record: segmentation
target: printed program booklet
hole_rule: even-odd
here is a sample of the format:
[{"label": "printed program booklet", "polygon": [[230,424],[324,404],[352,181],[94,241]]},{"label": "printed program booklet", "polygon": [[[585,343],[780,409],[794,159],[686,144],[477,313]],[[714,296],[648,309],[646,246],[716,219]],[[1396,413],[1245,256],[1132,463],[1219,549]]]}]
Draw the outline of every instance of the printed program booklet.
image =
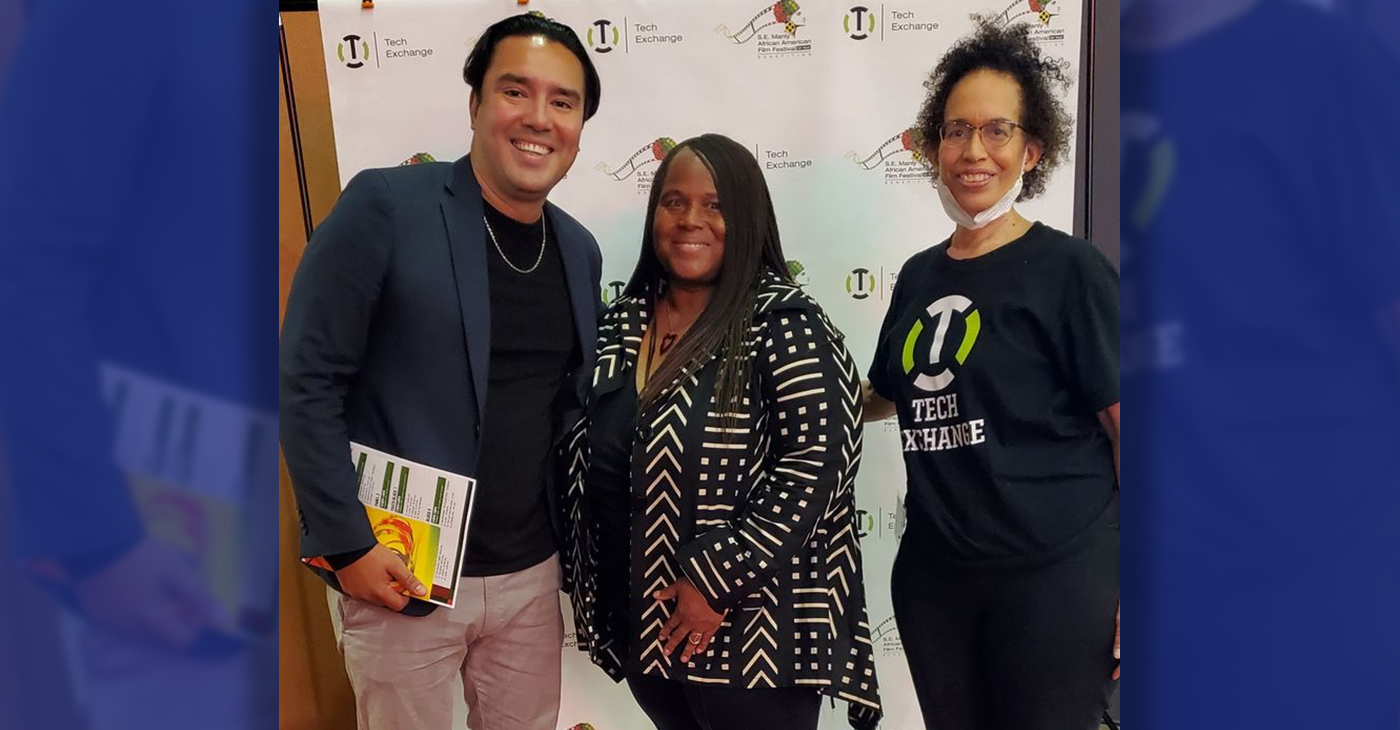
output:
[{"label": "printed program booklet", "polygon": [[[446,607],[454,607],[476,486],[475,479],[410,461],[351,441],[351,457],[358,477],[360,502],[364,505],[376,539],[402,559],[413,575],[430,589],[425,597],[414,596],[402,587],[401,592],[410,597]],[[310,564],[330,570],[330,565],[321,557],[306,559]]]}]

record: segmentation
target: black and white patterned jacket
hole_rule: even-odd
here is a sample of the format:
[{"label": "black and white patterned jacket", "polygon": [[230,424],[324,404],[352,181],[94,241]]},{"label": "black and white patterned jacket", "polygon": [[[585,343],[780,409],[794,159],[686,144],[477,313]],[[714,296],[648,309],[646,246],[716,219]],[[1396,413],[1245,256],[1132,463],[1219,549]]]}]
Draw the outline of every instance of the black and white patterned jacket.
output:
[{"label": "black and white patterned jacket", "polygon": [[[589,459],[586,417],[568,437],[566,457],[571,543],[565,550],[565,582],[572,599],[579,647],[616,680],[628,671],[692,682],[752,688],[804,686],[848,701],[850,725],[863,730],[876,727],[881,714],[866,609],[853,489],[862,447],[861,394],[857,367],[820,307],[796,286],[770,275],[763,282],[747,344],[752,366],[748,393],[728,440],[721,438],[722,421],[713,401],[717,356],[678,378],[671,393],[639,416],[633,445],[630,622],[639,632],[629,643],[598,619],[595,529],[586,494]],[[650,595],[684,575],[700,590],[714,610],[729,610],[707,653],[681,665],[678,653],[666,657],[658,632],[670,611]],[[649,316],[643,299],[628,297],[617,300],[601,319],[591,403],[632,379]]]}]

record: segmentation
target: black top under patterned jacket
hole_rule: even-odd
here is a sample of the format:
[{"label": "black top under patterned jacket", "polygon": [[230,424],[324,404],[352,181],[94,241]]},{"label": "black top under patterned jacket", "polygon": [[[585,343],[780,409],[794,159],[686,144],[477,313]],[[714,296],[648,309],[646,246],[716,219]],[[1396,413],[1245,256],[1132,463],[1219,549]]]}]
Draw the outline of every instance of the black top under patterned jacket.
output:
[{"label": "black top under patterned jacket", "polygon": [[[717,356],[682,373],[669,392],[637,417],[632,450],[629,626],[636,632],[627,638],[599,617],[597,525],[586,495],[589,458],[587,415],[569,437],[567,506],[572,520],[564,580],[572,598],[579,646],[617,681],[627,671],[697,683],[743,687],[807,687],[848,701],[850,725],[863,730],[877,726],[881,714],[866,610],[853,490],[862,444],[860,374],[841,339],[816,303],[795,286],[769,274],[762,284],[747,345],[751,366],[745,405],[734,418],[722,419],[713,400],[718,367]],[[649,318],[645,299],[624,296],[601,319],[591,405],[632,378]],[[669,604],[654,601],[652,593],[684,575],[715,610],[728,611],[708,650],[682,666],[678,654],[666,656],[657,634],[669,615]]]}]

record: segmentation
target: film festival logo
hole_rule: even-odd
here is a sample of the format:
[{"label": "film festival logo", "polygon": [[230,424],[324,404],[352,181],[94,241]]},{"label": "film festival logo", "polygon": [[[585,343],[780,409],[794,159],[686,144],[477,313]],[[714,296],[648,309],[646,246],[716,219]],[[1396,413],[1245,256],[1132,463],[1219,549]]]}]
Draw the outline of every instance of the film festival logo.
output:
[{"label": "film festival logo", "polygon": [[786,260],[789,274],[793,281],[799,285],[805,287],[810,285],[810,278],[805,267],[800,261],[793,259]]},{"label": "film festival logo", "polygon": [[739,46],[755,40],[759,56],[799,55],[810,54],[812,47],[811,39],[799,37],[799,30],[806,25],[805,18],[799,5],[795,0],[781,0],[762,9],[736,31],[731,31],[727,24],[721,23],[715,31]]},{"label": "film festival logo", "polygon": [[890,616],[872,627],[871,632],[871,643],[878,651],[881,658],[903,657],[904,651],[894,616]]},{"label": "film festival logo", "polygon": [[616,181],[624,181],[635,176],[638,194],[645,195],[649,193],[651,181],[655,171],[648,168],[659,163],[677,144],[672,137],[660,137],[640,148],[618,166],[610,168],[606,163],[599,162],[594,168]]},{"label": "film festival logo", "polygon": [[[847,152],[845,156],[864,170],[883,169],[884,179],[887,184],[914,182],[926,182],[931,180],[932,170],[924,153],[925,137],[918,127],[914,126],[906,129],[886,140],[872,152],[864,156],[853,150]],[[903,157],[904,153],[909,153],[909,157]]]},{"label": "film festival logo", "polygon": [[1031,35],[1032,40],[1042,45],[1053,44],[1063,44],[1066,39],[1066,34],[1064,28],[1052,27],[1051,20],[1061,14],[1053,11],[1058,7],[1059,0],[1014,0],[1000,13],[993,16],[994,20],[1004,27],[1016,22],[1024,22],[1039,25],[1032,28]]},{"label": "film festival logo", "polygon": [[1005,26],[1025,19],[1026,22],[1037,22],[1043,26],[1049,26],[1051,19],[1060,14],[1051,12],[1052,7],[1058,4],[1058,0],[1015,0],[999,14],[995,16],[1001,25]]},{"label": "film festival logo", "polygon": [[350,34],[343,37],[341,41],[337,46],[337,56],[340,62],[350,69],[357,69],[363,67],[370,54],[368,42],[358,35]]},{"label": "film festival logo", "polygon": [[612,52],[621,44],[621,28],[608,19],[597,19],[591,24],[586,33],[587,44],[597,53],[604,54]]},{"label": "film festival logo", "polygon": [[960,341],[952,357],[958,366],[963,365],[972,351],[980,332],[980,314],[969,298],[959,295],[947,295],[929,305],[925,311],[932,330],[932,341],[928,348],[926,360],[918,357],[919,345],[927,329],[924,316],[916,318],[904,340],[901,352],[901,363],[904,374],[912,377],[914,386],[928,392],[939,392],[953,382],[955,375],[950,366],[944,366],[944,350],[955,320],[960,320],[962,332]]}]

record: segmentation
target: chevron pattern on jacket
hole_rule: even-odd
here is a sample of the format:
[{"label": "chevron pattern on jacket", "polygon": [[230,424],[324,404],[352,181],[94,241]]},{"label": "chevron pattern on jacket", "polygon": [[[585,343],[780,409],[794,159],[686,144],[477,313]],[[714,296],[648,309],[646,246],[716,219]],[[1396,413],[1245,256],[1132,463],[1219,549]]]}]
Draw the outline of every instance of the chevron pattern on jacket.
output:
[{"label": "chevron pattern on jacket", "polygon": [[[854,495],[863,436],[859,369],[819,306],[798,287],[771,275],[764,280],[749,333],[750,386],[739,413],[723,413],[714,401],[715,357],[681,374],[664,397],[639,416],[633,445],[629,618],[633,636],[619,636],[597,619],[598,585],[588,492],[587,416],[566,440],[571,544],[566,555],[579,647],[616,679],[625,670],[697,683],[749,688],[803,686],[848,701],[851,726],[866,730],[878,725],[880,708],[865,602]],[[715,609],[727,612],[708,652],[682,665],[677,657],[665,657],[657,635],[671,608],[649,596],[684,575]],[[594,394],[608,393],[632,377],[649,316],[642,298],[618,299],[600,321]]]}]

